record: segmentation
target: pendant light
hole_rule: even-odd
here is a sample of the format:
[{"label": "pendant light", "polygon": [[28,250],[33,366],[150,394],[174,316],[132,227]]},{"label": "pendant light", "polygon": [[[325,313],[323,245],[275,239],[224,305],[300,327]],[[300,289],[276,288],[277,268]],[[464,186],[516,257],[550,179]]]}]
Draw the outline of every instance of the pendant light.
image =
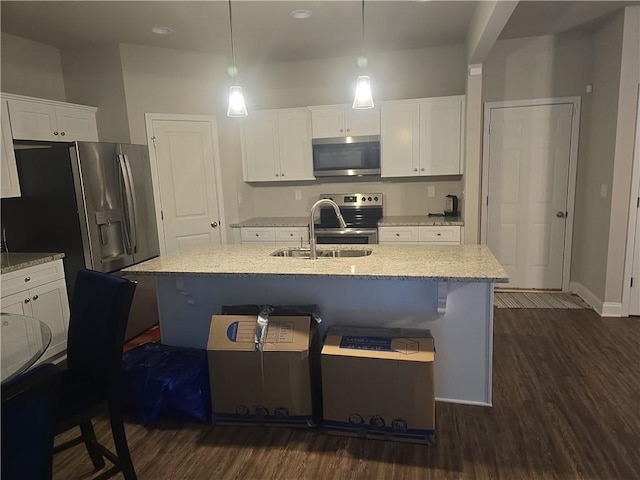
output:
[{"label": "pendant light", "polygon": [[[369,76],[363,75],[357,78],[356,92],[352,108],[355,109],[369,109],[374,108]],[[368,61],[365,55],[364,40],[364,0],[362,0],[362,24],[361,28],[362,38],[362,56],[358,58],[358,64],[360,68],[366,68]]]},{"label": "pendant light", "polygon": [[233,65],[228,71],[233,78],[234,85],[230,87],[230,93],[227,114],[228,117],[245,117],[249,115],[246,108],[241,86],[237,85],[236,78],[237,72],[234,47],[233,38],[232,15],[231,0],[228,1],[229,9],[230,37],[231,43],[231,49]]}]

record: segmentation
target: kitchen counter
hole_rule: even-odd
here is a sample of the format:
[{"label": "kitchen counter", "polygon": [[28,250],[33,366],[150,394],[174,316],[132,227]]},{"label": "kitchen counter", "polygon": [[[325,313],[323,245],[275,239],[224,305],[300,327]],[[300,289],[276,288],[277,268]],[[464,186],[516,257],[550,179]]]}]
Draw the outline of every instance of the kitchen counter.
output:
[{"label": "kitchen counter", "polygon": [[[419,215],[411,216],[383,216],[378,223],[378,227],[395,226],[463,226],[464,222],[461,216],[452,217]],[[230,228],[257,227],[307,227],[309,223],[309,216],[303,217],[258,217],[236,223],[230,224]]]},{"label": "kitchen counter", "polygon": [[4,274],[16,271],[22,269],[64,258],[64,253],[7,253],[3,252],[1,255],[1,267],[0,274]]},{"label": "kitchen counter", "polygon": [[360,247],[340,245],[321,245],[318,250],[337,248],[350,249],[366,248],[372,250],[372,254],[364,257],[334,258],[320,258],[314,261],[302,258],[288,258],[270,256],[276,249],[273,245],[253,244],[206,246],[184,252],[156,258],[128,268],[123,271],[144,275],[191,275],[333,277],[374,279],[424,279],[438,281],[507,283],[509,277],[487,247],[476,245],[447,246],[439,245],[430,246],[420,245],[364,245]]},{"label": "kitchen counter", "polygon": [[435,216],[419,215],[417,216],[383,216],[378,223],[378,227],[416,226],[462,226],[465,225],[461,216],[453,216],[449,217],[441,216]]},{"label": "kitchen counter", "polygon": [[206,246],[149,260],[126,269],[128,273],[155,276],[160,320],[161,342],[167,345],[205,349],[212,315],[220,314],[224,305],[318,305],[322,320],[318,327],[320,336],[332,325],[423,328],[431,331],[436,345],[435,396],[440,401],[490,406],[492,390],[493,285],[509,280],[505,272],[486,246],[468,245],[321,245],[319,249],[372,249],[372,255],[363,257],[321,258],[316,260],[270,256],[276,249],[275,245],[244,244],[240,245]]},{"label": "kitchen counter", "polygon": [[303,217],[258,217],[228,225],[232,228],[255,227],[307,227],[309,223],[309,216]]}]

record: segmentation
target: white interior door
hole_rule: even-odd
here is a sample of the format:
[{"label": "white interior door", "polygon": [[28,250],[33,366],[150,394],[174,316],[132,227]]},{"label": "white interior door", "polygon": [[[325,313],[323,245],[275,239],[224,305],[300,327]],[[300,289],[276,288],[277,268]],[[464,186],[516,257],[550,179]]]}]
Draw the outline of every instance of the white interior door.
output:
[{"label": "white interior door", "polygon": [[225,237],[222,222],[222,197],[215,121],[213,119],[200,121],[157,118],[151,115],[146,123],[154,146],[158,191],[162,213],[159,222],[164,253],[183,251],[196,245],[224,243]]},{"label": "white interior door", "polygon": [[573,104],[551,104],[516,107],[492,108],[490,116],[488,194],[487,223],[487,244],[510,276],[509,287],[540,289],[562,289],[563,267],[568,204],[569,167],[571,155],[572,121]]}]

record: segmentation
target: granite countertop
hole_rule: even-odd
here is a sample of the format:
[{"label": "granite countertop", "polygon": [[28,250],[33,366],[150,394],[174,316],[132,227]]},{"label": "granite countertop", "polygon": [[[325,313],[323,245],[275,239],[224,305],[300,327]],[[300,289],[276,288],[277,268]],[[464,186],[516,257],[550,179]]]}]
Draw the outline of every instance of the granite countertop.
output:
[{"label": "granite countertop", "polygon": [[[465,225],[461,216],[453,217],[418,215],[412,216],[384,216],[378,221],[378,226],[461,226]],[[309,217],[256,217],[241,222],[230,224],[230,228],[257,227],[307,227],[309,223]]]},{"label": "granite countertop", "polygon": [[64,253],[7,253],[3,252],[1,255],[1,268],[0,273],[4,274],[60,259],[64,257]]},{"label": "granite countertop", "polygon": [[309,216],[303,217],[258,217],[228,225],[232,228],[255,227],[307,227],[309,224]]},{"label": "granite countertop", "polygon": [[[124,272],[152,275],[208,275],[231,276],[268,276],[333,277],[375,279],[395,279],[399,280],[422,279],[441,281],[506,283],[508,279],[506,272],[486,246],[476,245],[449,246],[445,245],[367,245],[362,247],[372,250],[372,254],[364,257],[348,258],[320,258],[316,260],[269,256],[277,249],[273,245],[257,244],[226,245],[197,247],[188,251],[159,257],[125,269]],[[319,250],[338,248],[345,249],[358,249],[354,246],[336,245],[322,245]]]},{"label": "granite countertop", "polygon": [[448,217],[442,216],[437,216],[418,215],[414,216],[384,216],[379,220],[378,225],[380,227],[413,226],[462,226],[465,225],[461,216],[452,216]]}]

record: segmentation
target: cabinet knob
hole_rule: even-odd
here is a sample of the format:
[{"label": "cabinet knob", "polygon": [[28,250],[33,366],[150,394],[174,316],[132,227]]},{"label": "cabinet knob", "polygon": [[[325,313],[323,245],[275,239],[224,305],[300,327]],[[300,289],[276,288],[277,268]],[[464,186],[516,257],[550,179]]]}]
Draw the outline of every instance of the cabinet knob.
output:
[{"label": "cabinet knob", "polygon": [[65,132],[61,132],[61,136],[65,136]]},{"label": "cabinet knob", "polygon": [[345,131],[342,129],[339,130],[341,133]]},{"label": "cabinet knob", "polygon": [[257,233],[254,235],[257,237],[260,235]]},{"label": "cabinet knob", "polygon": [[28,282],[32,279],[29,277],[25,277],[24,281],[27,282]]},{"label": "cabinet knob", "polygon": [[281,173],[281,177],[284,177],[286,175],[283,173]]},{"label": "cabinet knob", "polygon": [[398,233],[394,234],[399,237],[401,235]]},{"label": "cabinet knob", "polygon": [[56,136],[59,135],[59,132],[55,131],[52,133]]},{"label": "cabinet knob", "polygon": [[277,177],[279,177],[279,174],[277,173],[274,175]]},{"label": "cabinet knob", "polygon": [[412,170],[417,172],[418,170],[419,169],[415,168]]},{"label": "cabinet knob", "polygon": [[292,237],[295,235],[292,233],[290,233],[290,236]]},{"label": "cabinet knob", "polygon": [[441,236],[441,233],[438,233],[435,235],[440,236]]},{"label": "cabinet knob", "polygon": [[34,301],[38,299],[40,297],[37,295],[33,295],[35,296],[31,299],[33,300],[34,300]]},{"label": "cabinet knob", "polygon": [[348,132],[350,132],[350,129],[345,130]]},{"label": "cabinet knob", "polygon": [[421,168],[421,171],[425,171],[425,168]]},{"label": "cabinet knob", "polygon": [[31,300],[28,298],[24,300],[25,305],[26,304],[30,303]]}]

